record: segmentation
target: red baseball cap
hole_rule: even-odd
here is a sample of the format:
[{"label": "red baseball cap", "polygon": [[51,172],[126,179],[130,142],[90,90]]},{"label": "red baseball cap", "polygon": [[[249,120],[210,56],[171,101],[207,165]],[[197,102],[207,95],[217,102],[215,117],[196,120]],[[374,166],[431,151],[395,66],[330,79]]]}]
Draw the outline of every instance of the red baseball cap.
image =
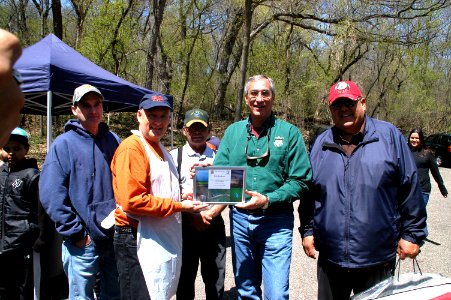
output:
[{"label": "red baseball cap", "polygon": [[329,93],[329,105],[331,105],[336,99],[341,98],[347,98],[356,101],[363,97],[361,92],[357,85],[354,82],[350,81],[340,81],[331,86]]}]

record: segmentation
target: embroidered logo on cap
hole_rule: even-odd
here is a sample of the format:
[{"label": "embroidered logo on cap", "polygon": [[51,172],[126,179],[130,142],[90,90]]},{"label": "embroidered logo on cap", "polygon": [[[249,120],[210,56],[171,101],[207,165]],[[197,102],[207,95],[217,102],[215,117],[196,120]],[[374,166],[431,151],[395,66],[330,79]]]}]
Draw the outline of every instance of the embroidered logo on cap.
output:
[{"label": "embroidered logo on cap", "polygon": [[341,92],[349,91],[350,89],[350,88],[349,84],[343,81],[336,83],[335,91],[336,89],[337,91],[343,93]]},{"label": "embroidered logo on cap", "polygon": [[198,111],[199,110],[195,110],[191,112],[191,115],[199,118],[199,117],[203,116],[202,112]]},{"label": "embroidered logo on cap", "polygon": [[158,102],[162,102],[164,101],[164,97],[160,95],[153,95],[151,98],[152,101]]}]

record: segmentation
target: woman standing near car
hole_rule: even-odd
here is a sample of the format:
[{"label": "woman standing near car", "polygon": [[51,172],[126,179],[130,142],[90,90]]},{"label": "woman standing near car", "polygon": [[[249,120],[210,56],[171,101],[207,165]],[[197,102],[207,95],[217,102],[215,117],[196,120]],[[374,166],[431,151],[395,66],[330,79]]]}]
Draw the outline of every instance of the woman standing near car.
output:
[{"label": "woman standing near car", "polygon": [[410,131],[408,142],[410,148],[416,164],[418,170],[419,178],[422,190],[423,198],[425,205],[427,205],[431,189],[431,186],[429,174],[429,169],[431,172],[433,177],[437,183],[440,191],[443,197],[447,197],[448,193],[441,176],[434,156],[430,150],[426,148],[424,136],[422,130],[418,128],[415,128]]}]

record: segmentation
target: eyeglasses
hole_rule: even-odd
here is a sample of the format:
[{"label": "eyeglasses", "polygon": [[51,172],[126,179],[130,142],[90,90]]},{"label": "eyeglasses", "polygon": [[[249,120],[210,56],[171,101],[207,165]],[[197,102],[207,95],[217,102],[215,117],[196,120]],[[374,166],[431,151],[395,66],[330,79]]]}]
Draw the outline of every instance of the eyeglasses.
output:
[{"label": "eyeglasses", "polygon": [[269,156],[269,150],[270,136],[270,132],[268,132],[267,135],[267,148],[265,152],[261,155],[257,156],[252,156],[248,154],[248,147],[249,141],[251,138],[251,136],[248,136],[246,145],[245,150],[246,159],[252,160],[259,159]]},{"label": "eyeglasses", "polygon": [[332,109],[337,110],[344,106],[347,108],[354,108],[356,105],[362,98],[359,97],[356,101],[349,99],[340,99],[333,102],[330,106]]},{"label": "eyeglasses", "polygon": [[270,98],[271,96],[272,95],[270,90],[264,89],[262,90],[251,90],[247,93],[251,96],[250,97],[254,99],[258,97],[259,94],[261,94],[261,97],[264,98]]}]

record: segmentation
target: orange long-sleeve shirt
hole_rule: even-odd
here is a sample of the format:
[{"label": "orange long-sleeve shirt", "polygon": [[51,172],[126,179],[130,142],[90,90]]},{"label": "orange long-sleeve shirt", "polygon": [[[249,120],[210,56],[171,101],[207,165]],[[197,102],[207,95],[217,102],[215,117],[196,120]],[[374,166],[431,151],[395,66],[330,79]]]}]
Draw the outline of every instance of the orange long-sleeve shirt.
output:
[{"label": "orange long-sleeve shirt", "polygon": [[[122,208],[116,208],[115,215],[115,222],[117,226],[128,226],[137,227],[137,221],[125,214],[142,215],[161,217],[165,217],[177,212],[181,211],[182,205],[180,202],[176,202],[169,198],[163,198],[152,195],[150,191],[151,185],[149,160],[139,136],[133,135],[123,140],[116,151],[111,164],[111,168],[113,177],[113,186],[116,202]],[[151,149],[161,160],[163,156],[163,153],[156,143],[148,142]]]}]

